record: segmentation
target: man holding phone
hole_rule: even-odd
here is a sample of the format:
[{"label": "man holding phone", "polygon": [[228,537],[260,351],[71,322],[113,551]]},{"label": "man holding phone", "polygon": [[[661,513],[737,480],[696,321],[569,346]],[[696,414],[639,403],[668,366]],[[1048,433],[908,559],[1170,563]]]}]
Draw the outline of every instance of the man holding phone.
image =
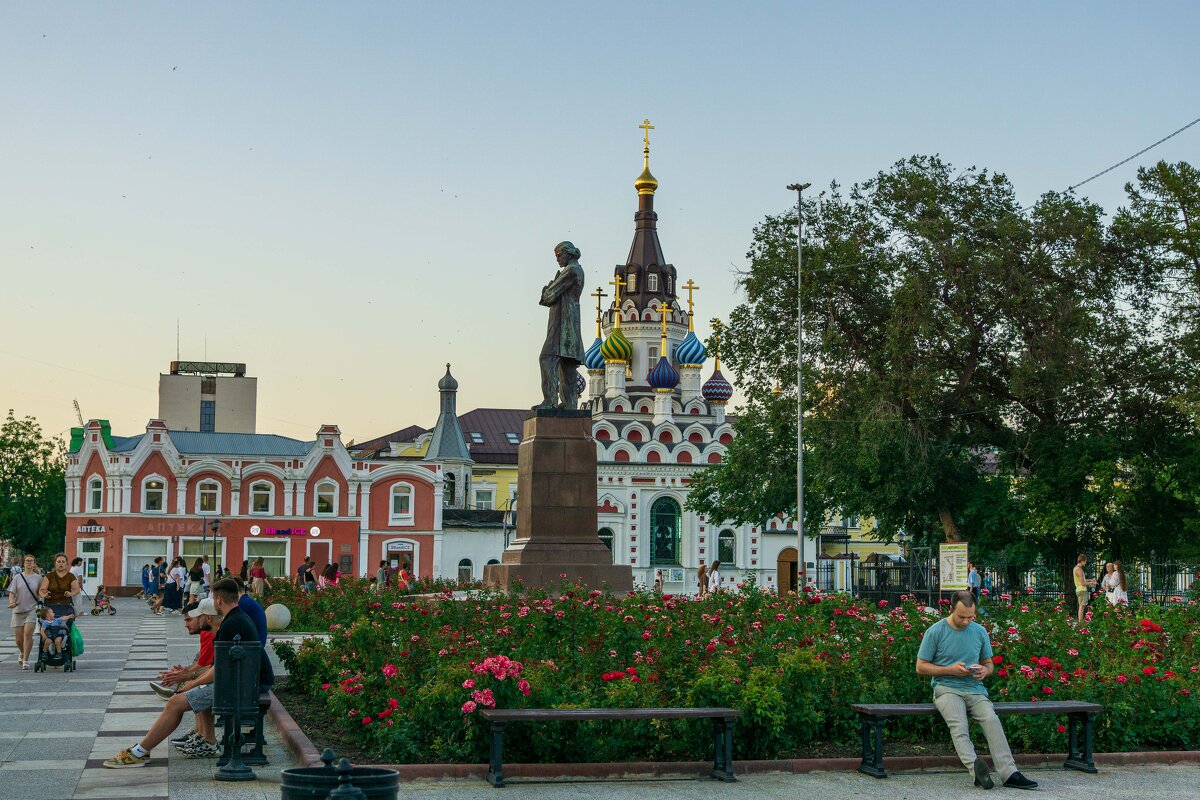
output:
[{"label": "man holding phone", "polygon": [[934,704],[949,728],[956,751],[964,766],[973,774],[975,785],[985,789],[993,788],[994,782],[986,762],[977,756],[969,735],[969,723],[972,718],[982,726],[999,779],[1006,788],[1033,789],[1038,785],[1018,772],[1005,735],[982,681],[993,673],[992,651],[987,631],[976,622],[976,598],[969,589],[952,593],[950,614],[927,629],[923,635],[916,662],[916,673],[931,678]]}]

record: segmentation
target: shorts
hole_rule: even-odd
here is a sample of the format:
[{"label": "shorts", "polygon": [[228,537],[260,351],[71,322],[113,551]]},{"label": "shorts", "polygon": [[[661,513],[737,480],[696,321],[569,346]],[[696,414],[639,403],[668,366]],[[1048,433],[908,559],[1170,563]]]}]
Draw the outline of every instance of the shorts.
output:
[{"label": "shorts", "polygon": [[1077,601],[1080,606],[1086,605],[1089,601],[1090,597],[1090,590],[1086,589],[1078,589],[1076,592]]},{"label": "shorts", "polygon": [[199,713],[211,710],[213,703],[213,684],[206,684],[195,687],[186,692],[186,697],[191,708],[194,713]]},{"label": "shorts", "polygon": [[16,609],[12,609],[12,622],[10,627],[15,628],[19,628],[36,623],[37,618],[36,615],[36,608],[25,611],[20,611]]},{"label": "shorts", "polygon": [[190,581],[187,588],[188,594],[195,595],[201,595],[203,588],[203,583],[196,581]]}]

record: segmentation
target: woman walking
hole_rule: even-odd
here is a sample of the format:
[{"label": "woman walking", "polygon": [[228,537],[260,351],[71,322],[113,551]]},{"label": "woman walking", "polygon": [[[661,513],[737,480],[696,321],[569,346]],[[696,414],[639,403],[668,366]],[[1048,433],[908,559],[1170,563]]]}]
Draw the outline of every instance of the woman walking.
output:
[{"label": "woman walking", "polygon": [[23,571],[13,576],[8,588],[9,600],[8,606],[12,611],[11,625],[14,639],[19,655],[19,668],[23,670],[29,669],[29,657],[32,644],[33,632],[37,624],[36,611],[40,588],[43,578],[36,570],[37,566],[35,556],[25,555]]},{"label": "woman walking", "polygon": [[707,564],[701,563],[697,569],[696,573],[697,577],[699,592],[698,596],[702,598],[708,593],[708,583]]},{"label": "woman walking", "polygon": [[260,596],[264,594],[266,588],[270,587],[267,573],[264,566],[264,559],[260,557],[254,561],[253,566],[250,571],[250,575],[252,580],[252,590],[254,594]]},{"label": "woman walking", "polygon": [[79,579],[69,570],[67,555],[60,553],[55,556],[54,562],[55,566],[54,570],[46,575],[39,589],[39,595],[44,601],[46,605],[65,607],[62,609],[56,609],[56,614],[69,615],[74,613],[73,598],[81,591]]},{"label": "woman walking", "polygon": [[188,572],[187,590],[188,596],[187,604],[197,603],[204,591],[204,567],[202,558],[196,558],[191,568]]},{"label": "woman walking", "polygon": [[721,561],[714,561],[711,569],[709,572],[709,583],[708,588],[709,592],[713,592],[720,591],[721,587],[721,578],[719,570],[721,565]]},{"label": "woman walking", "polygon": [[1117,577],[1113,593],[1113,597],[1111,601],[1114,605],[1122,603],[1129,604],[1126,575],[1121,561],[1117,559],[1114,563],[1115,569],[1114,573]]}]

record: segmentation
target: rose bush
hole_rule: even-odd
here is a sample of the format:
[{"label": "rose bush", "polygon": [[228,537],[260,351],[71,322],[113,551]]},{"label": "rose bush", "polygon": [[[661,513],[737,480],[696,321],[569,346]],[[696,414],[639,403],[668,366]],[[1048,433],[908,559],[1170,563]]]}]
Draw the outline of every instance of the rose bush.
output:
[{"label": "rose bush", "polygon": [[[736,742],[738,759],[789,757],[822,742],[854,749],[860,730],[850,707],[854,702],[929,702],[930,684],[913,670],[922,632],[943,614],[910,599],[893,608],[842,596],[778,597],[750,586],[704,598],[643,594],[616,597],[573,585],[525,595],[481,593],[471,599],[392,597],[350,585],[308,596],[296,618],[311,630],[329,631],[330,639],[308,638],[295,650],[279,645],[295,690],[320,697],[335,719],[379,762],[479,762],[487,759],[487,726],[479,718],[480,708],[567,707],[728,706],[744,712]],[[1097,751],[1200,747],[1200,608],[1194,600],[1163,607],[1099,607],[1078,630],[1062,606],[1022,604],[985,600],[979,619],[992,636],[996,674],[987,681],[993,700],[1091,700],[1106,707],[1096,724]],[[513,761],[663,760],[704,758],[712,729],[703,722],[640,721],[636,722],[542,724],[506,738],[507,757]],[[1059,753],[1067,747],[1060,717],[1007,717],[1004,724],[1015,747]],[[949,743],[944,726],[938,719],[897,719],[889,725],[889,736],[918,741]]]}]

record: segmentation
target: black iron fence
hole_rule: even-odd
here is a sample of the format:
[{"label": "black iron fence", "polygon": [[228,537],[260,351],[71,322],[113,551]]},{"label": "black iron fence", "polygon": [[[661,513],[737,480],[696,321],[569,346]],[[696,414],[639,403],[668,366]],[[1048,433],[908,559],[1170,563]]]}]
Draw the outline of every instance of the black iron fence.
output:
[{"label": "black iron fence", "polygon": [[[820,559],[814,578],[817,588],[824,592],[847,592],[871,601],[886,600],[895,605],[904,595],[916,595],[932,606],[949,591],[941,588],[935,553],[915,549],[906,557],[875,554],[864,558]],[[1033,563],[978,563],[982,592],[987,601],[1016,602],[1023,598],[1054,601],[1074,592],[1073,560],[1036,559]],[[1126,589],[1131,602],[1171,602],[1200,594],[1200,563],[1177,560],[1137,560],[1125,564]],[[1085,576],[1100,583],[1106,561],[1090,560],[1085,567]]]}]

